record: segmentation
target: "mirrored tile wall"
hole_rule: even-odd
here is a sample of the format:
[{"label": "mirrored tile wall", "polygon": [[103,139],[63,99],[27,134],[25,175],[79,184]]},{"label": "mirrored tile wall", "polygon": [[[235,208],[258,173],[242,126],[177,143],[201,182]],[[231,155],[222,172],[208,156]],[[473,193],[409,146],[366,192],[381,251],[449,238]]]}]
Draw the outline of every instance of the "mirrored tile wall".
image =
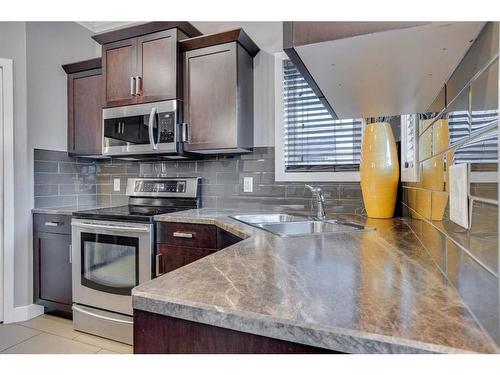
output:
[{"label": "mirrored tile wall", "polygon": [[[413,227],[437,264],[460,293],[479,321],[496,342],[500,345],[499,318],[499,301],[498,207],[498,100],[499,78],[498,38],[499,30],[498,23],[490,22],[485,27],[449,80],[442,88],[426,112],[418,115],[418,182],[403,183],[403,205]],[[450,165],[467,164],[468,171],[469,227],[463,227],[454,223],[449,217]]]}]

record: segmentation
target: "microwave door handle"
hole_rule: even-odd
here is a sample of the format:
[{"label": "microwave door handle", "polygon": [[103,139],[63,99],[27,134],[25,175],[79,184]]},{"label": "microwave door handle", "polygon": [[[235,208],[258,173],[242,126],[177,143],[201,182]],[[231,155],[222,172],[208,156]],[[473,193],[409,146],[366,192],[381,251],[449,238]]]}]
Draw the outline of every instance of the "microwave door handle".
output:
[{"label": "microwave door handle", "polygon": [[157,130],[157,137],[156,148],[154,149],[158,149],[160,142],[160,135],[161,137],[160,127],[159,114],[157,113],[156,112],[155,116],[158,129]]},{"label": "microwave door handle", "polygon": [[152,107],[150,114],[149,119],[148,127],[150,144],[151,144],[153,150],[157,150],[158,146],[159,145],[155,144],[153,130],[154,121],[156,116],[155,117],[156,111],[156,107]]}]

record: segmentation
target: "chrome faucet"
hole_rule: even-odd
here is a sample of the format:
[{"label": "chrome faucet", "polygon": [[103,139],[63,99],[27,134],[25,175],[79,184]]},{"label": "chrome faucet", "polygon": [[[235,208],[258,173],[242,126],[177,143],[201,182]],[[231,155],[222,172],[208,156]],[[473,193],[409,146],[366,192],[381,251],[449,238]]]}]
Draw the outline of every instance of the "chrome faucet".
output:
[{"label": "chrome faucet", "polygon": [[324,220],[325,218],[324,205],[324,197],[321,188],[312,186],[307,184],[304,186],[309,189],[315,198],[316,200],[317,209],[316,218],[318,220]]}]

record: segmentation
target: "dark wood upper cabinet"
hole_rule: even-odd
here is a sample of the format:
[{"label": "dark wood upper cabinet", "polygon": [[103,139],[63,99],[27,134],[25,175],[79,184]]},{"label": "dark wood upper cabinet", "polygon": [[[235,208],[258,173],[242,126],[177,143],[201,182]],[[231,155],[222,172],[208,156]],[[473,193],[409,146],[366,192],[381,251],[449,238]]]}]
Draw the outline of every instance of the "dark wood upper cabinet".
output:
[{"label": "dark wood upper cabinet", "polygon": [[237,143],[237,111],[236,107],[237,97],[236,89],[237,85],[236,52],[237,46],[235,42],[226,45],[203,48],[195,51],[191,51],[186,54],[185,109],[185,120],[189,128],[189,140],[186,149],[190,151],[218,148],[230,148]]},{"label": "dark wood upper cabinet", "polygon": [[138,38],[138,63],[139,81],[137,82],[139,95],[137,100],[146,101],[154,101],[163,100],[180,97],[180,92],[177,86],[182,87],[176,84],[181,71],[178,63],[177,50],[177,33],[175,29],[162,32],[155,33]]},{"label": "dark wood upper cabinet", "polygon": [[182,65],[179,60],[178,41],[185,39],[189,36],[200,35],[199,31],[186,22],[156,22],[136,26],[94,36],[95,40],[102,44],[103,72],[105,82],[104,89],[106,96],[106,107],[118,106],[182,98],[182,86],[181,82],[182,72]]},{"label": "dark wood upper cabinet", "polygon": [[106,106],[115,106],[127,104],[135,101],[135,84],[134,80],[137,75],[137,39],[134,38],[104,45],[102,49],[103,72],[104,78],[104,89],[106,101]]},{"label": "dark wood upper cabinet", "polygon": [[180,48],[184,53],[183,61],[184,77],[184,121],[187,125],[188,133],[188,140],[185,144],[185,150],[196,153],[235,153],[247,151],[253,147],[253,58],[259,49],[242,30],[238,29],[223,33],[208,35],[185,40],[179,43]]},{"label": "dark wood upper cabinet", "polygon": [[103,80],[101,69],[101,58],[64,65],[63,68],[68,74],[68,151],[70,155],[97,156],[102,154],[102,108],[104,104],[104,93],[102,89]]},{"label": "dark wood upper cabinet", "polygon": [[98,43],[102,45],[126,39],[133,38],[166,30],[177,28],[185,35],[190,38],[202,35],[202,33],[190,23],[185,21],[157,21],[155,22],[150,22],[138,24],[128,27],[118,29],[93,35],[92,38]]}]

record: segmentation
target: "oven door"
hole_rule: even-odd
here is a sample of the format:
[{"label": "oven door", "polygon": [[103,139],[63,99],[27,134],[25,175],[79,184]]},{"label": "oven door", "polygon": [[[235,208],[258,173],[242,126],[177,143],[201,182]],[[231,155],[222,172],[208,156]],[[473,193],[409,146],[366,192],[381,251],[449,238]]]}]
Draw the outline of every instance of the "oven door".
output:
[{"label": "oven door", "polygon": [[131,290],[137,285],[151,279],[151,268],[153,252],[153,224],[145,224],[73,219],[72,224],[72,267],[73,289],[73,302],[80,304],[125,314],[132,315],[132,309]]},{"label": "oven door", "polygon": [[177,146],[177,137],[178,105],[176,100],[119,107],[107,108],[103,109],[103,155],[115,156],[163,153],[175,153],[178,151]]}]

